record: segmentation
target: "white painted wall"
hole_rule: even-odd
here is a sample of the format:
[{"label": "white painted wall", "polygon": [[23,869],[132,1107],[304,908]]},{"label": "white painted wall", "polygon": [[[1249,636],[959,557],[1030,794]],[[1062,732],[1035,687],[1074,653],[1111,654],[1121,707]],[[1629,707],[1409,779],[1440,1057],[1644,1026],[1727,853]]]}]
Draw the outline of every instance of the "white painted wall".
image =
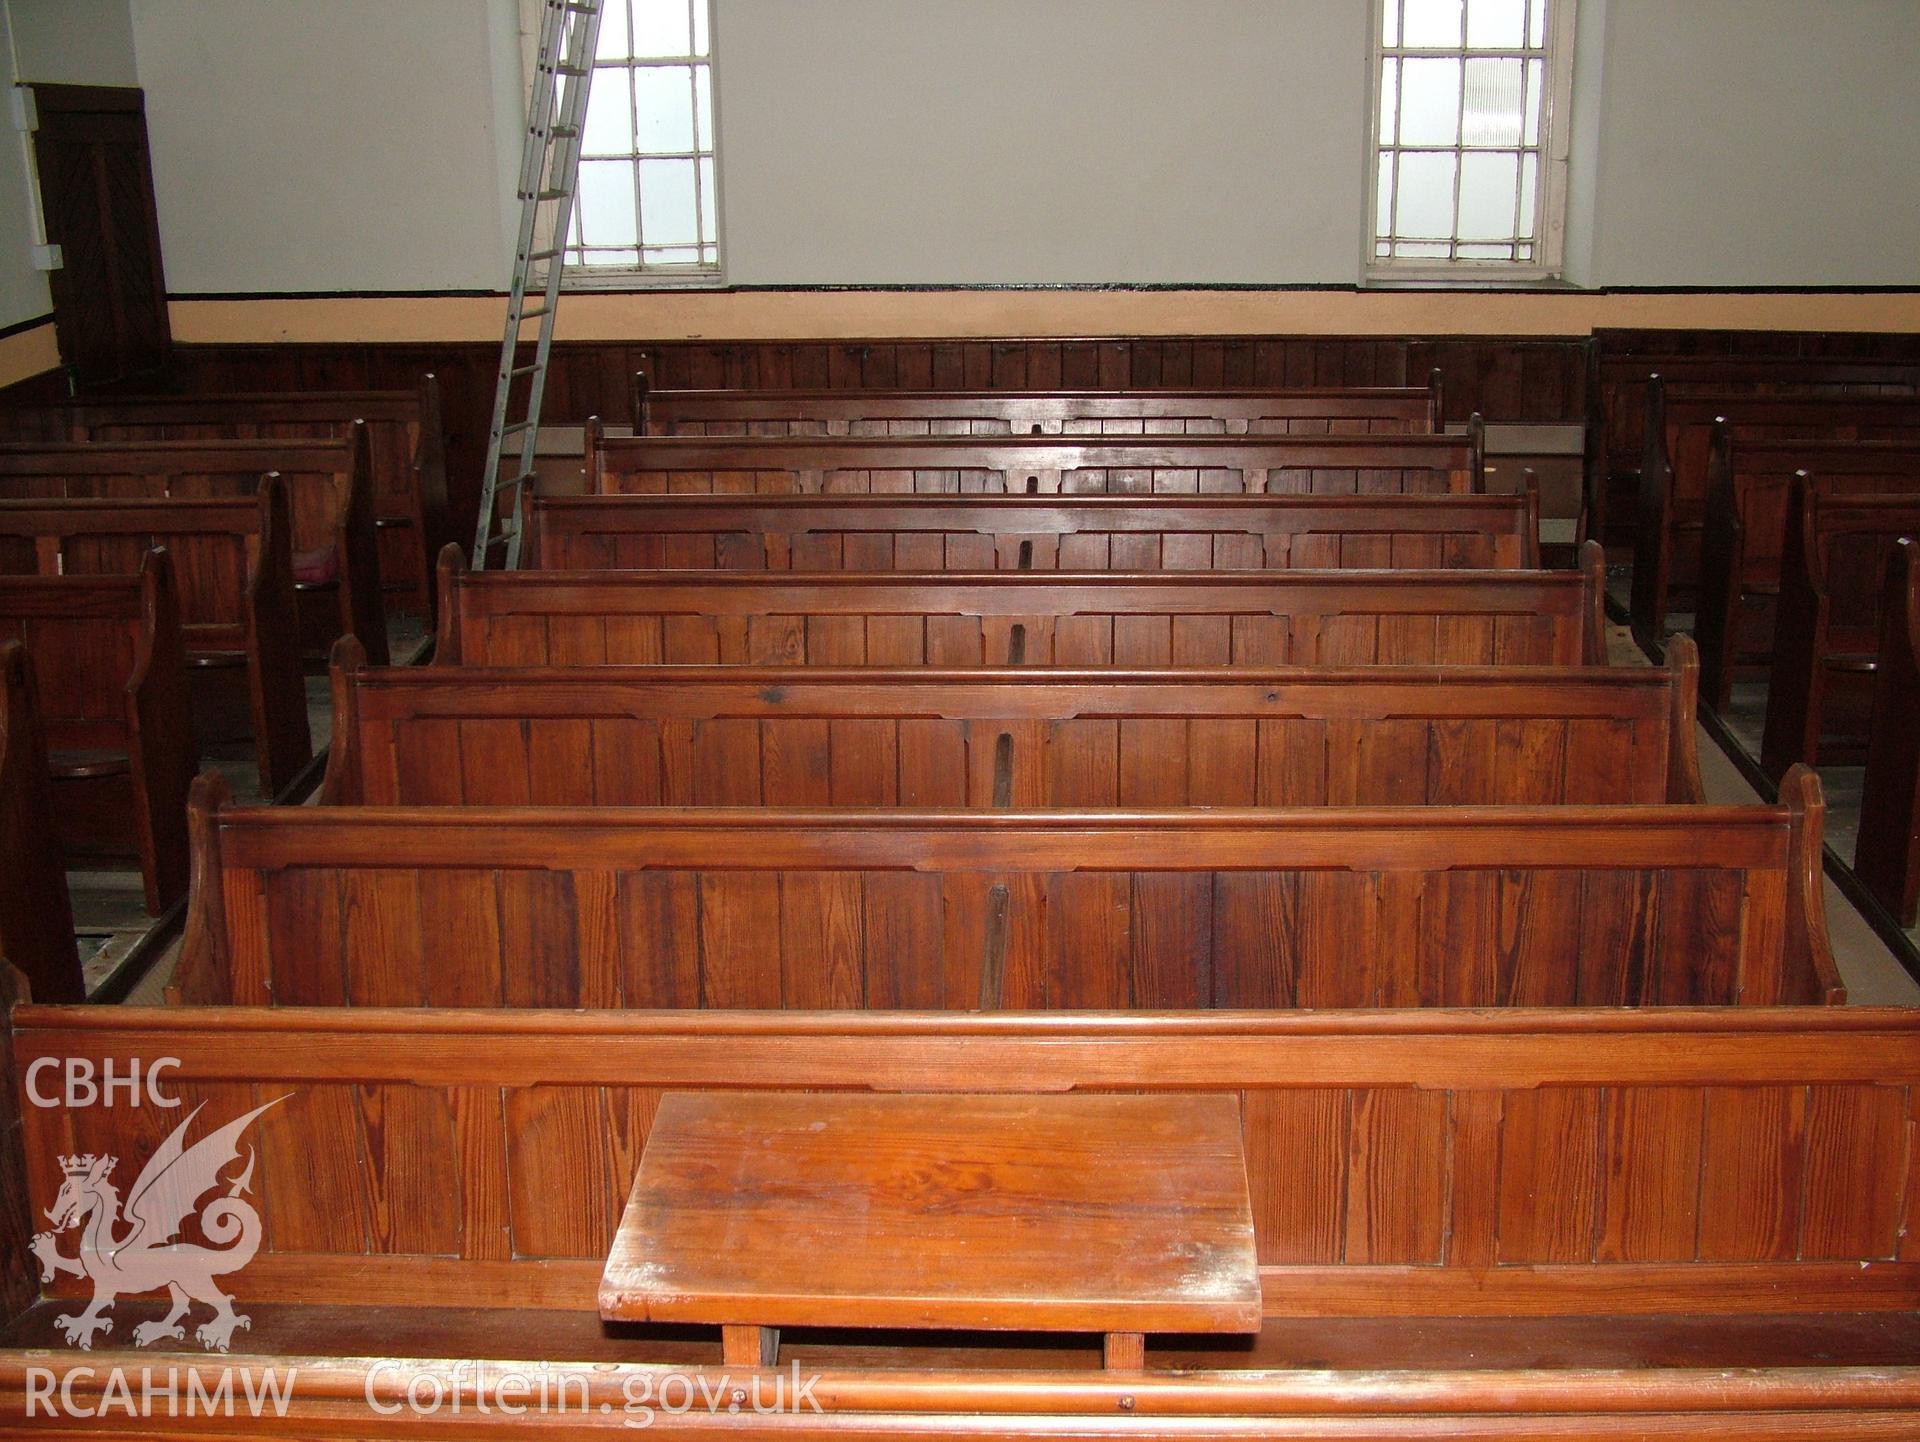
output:
[{"label": "white painted wall", "polygon": [[[1045,282],[1352,284],[1360,268],[1368,0],[716,0],[724,226],[731,282],[748,285]],[[45,75],[123,82],[129,46],[148,104],[167,269],[176,293],[501,289],[508,271],[521,94],[517,0],[10,0],[16,25]],[[1581,0],[1568,253],[1570,277],[1585,285],[1920,285],[1920,2],[1903,0]],[[0,155],[0,321],[45,310],[45,282],[26,268],[17,156]]]},{"label": "white painted wall", "polygon": [[[29,183],[23,146],[4,111],[0,111],[0,329],[47,315],[52,307],[45,275],[33,268],[29,254],[32,241]],[[0,82],[10,83],[16,73],[13,53],[8,41],[9,0],[0,0]]]},{"label": "white painted wall", "polygon": [[1920,284],[1920,3],[1900,0],[1607,0],[1606,51],[1600,98],[1599,166],[1591,245],[1594,279],[1612,285]]},{"label": "white painted wall", "polygon": [[132,86],[138,83],[129,0],[9,0],[21,78],[32,82],[116,86]]},{"label": "white painted wall", "polygon": [[503,174],[502,147],[518,147],[517,8],[513,0],[134,0],[133,25],[140,83],[145,87],[165,264],[174,293],[504,288],[510,258],[505,215],[510,176]]},{"label": "white painted wall", "polygon": [[716,0],[723,215],[729,277],[738,283],[1053,282],[1351,282],[1360,254],[1368,0],[970,0],[965,5],[919,0]]}]

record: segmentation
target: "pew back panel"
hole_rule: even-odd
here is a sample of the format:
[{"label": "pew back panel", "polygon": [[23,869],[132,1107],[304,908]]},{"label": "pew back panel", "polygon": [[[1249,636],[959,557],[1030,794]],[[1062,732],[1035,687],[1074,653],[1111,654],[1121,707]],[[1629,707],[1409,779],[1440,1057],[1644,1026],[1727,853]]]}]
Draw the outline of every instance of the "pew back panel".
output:
[{"label": "pew back panel", "polygon": [[1052,570],[1190,571],[1315,568],[1514,568],[1538,566],[1538,492],[1531,486],[1522,494],[1490,496],[1353,497],[1342,499],[1235,497],[1208,500],[1002,497],[964,502],[921,496],[877,500],[855,497],[537,497],[528,505],[530,566],[557,569],[668,569],[913,571]]},{"label": "pew back panel", "polygon": [[[14,1012],[15,1070],[47,1057],[120,1064],[174,1056],[173,1091],[215,1126],[280,1098],[252,1127],[265,1243],[255,1261],[226,1280],[242,1303],[298,1302],[380,1307],[590,1309],[605,1254],[662,1094],[714,1089],[1222,1094],[1238,1097],[1265,1311],[1269,1317],[1745,1315],[1912,1310],[1920,1299],[1920,1264],[1906,1226],[1917,1158],[1907,1144],[1920,1077],[1920,1025],[1910,1012],[1844,1009],[1273,1015],[896,1016],[82,1009],[30,1006]],[[186,1112],[139,1106],[26,1109],[24,1154],[34,1214],[53,1204],[61,1154],[115,1155],[130,1176]],[[1713,1392],[1724,1398],[1735,1377],[1716,1371]]]},{"label": "pew back panel", "polygon": [[90,397],[59,403],[0,410],[0,434],[13,441],[132,443],[237,439],[349,439],[356,420],[365,423],[369,444],[368,473],[379,541],[379,570],[385,590],[398,608],[424,614],[431,605],[431,560],[451,538],[447,513],[444,425],[437,377],[428,373],[417,391],[276,392]]},{"label": "pew back panel", "polygon": [[1396,388],[1186,391],[991,391],[673,390],[652,388],[644,371],[634,377],[633,411],[639,435],[804,435],[1165,434],[1415,434],[1441,431],[1440,374],[1436,369],[1427,388]]},{"label": "pew back panel", "polygon": [[596,418],[586,429],[586,489],[593,494],[1307,494],[1441,494],[1485,491],[1483,428],[1476,418],[1466,436],[1182,437],[961,436],[957,437],[607,437]]},{"label": "pew back panel", "polygon": [[1731,426],[1735,441],[1834,440],[1873,440],[1920,443],[1920,396],[1785,396],[1709,392],[1670,396],[1661,377],[1655,376],[1647,385],[1645,455],[1639,477],[1639,502],[1634,544],[1632,615],[1634,629],[1643,646],[1655,648],[1663,641],[1669,608],[1695,604],[1700,578],[1702,537],[1709,489],[1709,457],[1715,425],[1723,420]]},{"label": "pew back panel", "polygon": [[1920,495],[1824,496],[1797,476],[1789,506],[1799,519],[1789,529],[1782,569],[1782,588],[1762,747],[1762,770],[1776,777],[1801,760],[1858,764],[1863,755],[1889,561],[1902,536],[1920,535]]},{"label": "pew back panel", "polygon": [[[0,574],[19,572],[44,575],[134,574],[150,548],[166,548],[176,581],[184,644],[189,655],[203,738],[232,733],[235,724],[221,712],[238,708],[255,747],[262,793],[270,797],[291,781],[311,757],[291,547],[287,488],[278,476],[263,477],[256,496],[193,500],[95,499],[36,502],[0,500]],[[221,669],[241,667],[244,685],[228,706]]]},{"label": "pew back panel", "polygon": [[1842,999],[1820,912],[1818,782],[1799,771],[1781,807],[1426,808],[1111,812],[313,807],[231,810],[215,777],[200,783],[193,809],[195,888],[177,984],[183,999],[251,1004],[839,1008],[1121,1009],[1453,1005],[1768,1004]]},{"label": "pew back panel", "polygon": [[1906,536],[1896,541],[1888,562],[1879,641],[1854,867],[1856,878],[1902,926],[1912,927],[1920,910],[1920,730],[1913,723],[1920,710],[1920,562],[1915,558],[1920,542]]},{"label": "pew back panel", "polygon": [[1639,474],[1645,455],[1646,393],[1650,379],[1657,375],[1672,397],[1694,392],[1751,395],[1806,396],[1913,395],[1920,391],[1920,364],[1883,358],[1738,356],[1653,353],[1605,353],[1598,344],[1589,353],[1585,452],[1590,534],[1610,545],[1631,542],[1635,525]]},{"label": "pew back panel", "polygon": [[1709,705],[1725,707],[1736,674],[1765,674],[1765,662],[1773,650],[1774,611],[1779,588],[1791,487],[1795,474],[1805,470],[1811,490],[1828,498],[1859,494],[1920,494],[1920,446],[1889,442],[1736,439],[1731,424],[1715,424],[1708,464],[1708,492],[1702,538],[1702,563],[1694,633],[1700,647],[1704,693]]},{"label": "pew back panel", "polygon": [[1694,747],[1693,672],[1680,637],[1673,668],[1346,670],[1215,672],[822,670],[739,668],[364,668],[348,642],[335,652],[333,737],[323,800],[334,804],[437,805],[1071,807],[1646,803],[1702,800]]},{"label": "pew back panel", "polygon": [[1168,574],[1054,573],[1044,580],[1013,573],[790,573],[779,579],[735,572],[469,572],[456,549],[442,553],[438,663],[513,666],[627,663],[942,666],[1021,665],[1161,667],[1168,666],[1410,664],[1488,665],[1599,664],[1605,660],[1598,547],[1588,547],[1581,572],[1328,572]]},{"label": "pew back panel", "polygon": [[0,445],[0,496],[18,499],[152,499],[199,500],[254,496],[264,474],[277,474],[287,487],[295,568],[301,580],[301,626],[310,652],[322,655],[337,635],[357,635],[372,655],[385,659],[387,645],[384,602],[380,584],[378,536],[370,486],[371,438],[367,427],[356,422],[341,439],[176,440],[79,444]]},{"label": "pew back panel", "polygon": [[184,805],[197,760],[193,743],[184,649],[171,571],[164,551],[149,552],[137,577],[0,577],[0,641],[19,641],[36,659],[37,698],[54,781],[55,810],[63,848],[69,856],[135,856],[140,861],[149,912],[157,914],[185,892],[188,864]]}]

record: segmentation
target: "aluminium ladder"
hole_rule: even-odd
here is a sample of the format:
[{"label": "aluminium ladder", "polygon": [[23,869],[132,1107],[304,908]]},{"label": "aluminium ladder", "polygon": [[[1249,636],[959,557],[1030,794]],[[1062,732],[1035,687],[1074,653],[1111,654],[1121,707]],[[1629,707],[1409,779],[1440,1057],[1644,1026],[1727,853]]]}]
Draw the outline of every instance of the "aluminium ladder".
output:
[{"label": "aluminium ladder", "polygon": [[[531,88],[518,192],[521,208],[514,269],[493,406],[472,561],[474,569],[517,567],[521,547],[522,492],[533,479],[536,444],[566,243],[572,217],[582,139],[601,18],[601,0],[544,0],[538,55]],[[535,343],[531,360],[521,363],[520,352],[530,338]],[[502,479],[502,464],[518,455],[510,475]],[[523,327],[537,320],[537,337],[527,337]]]}]

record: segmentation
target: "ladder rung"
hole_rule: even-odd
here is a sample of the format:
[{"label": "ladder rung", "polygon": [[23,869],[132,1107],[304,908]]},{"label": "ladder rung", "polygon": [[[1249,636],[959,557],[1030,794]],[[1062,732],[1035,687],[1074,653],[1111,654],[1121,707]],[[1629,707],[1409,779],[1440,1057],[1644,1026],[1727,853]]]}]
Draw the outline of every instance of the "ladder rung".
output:
[{"label": "ladder rung", "polygon": [[572,192],[562,189],[552,189],[533,192],[521,192],[519,198],[524,201],[531,200],[538,202],[546,202],[563,198]]},{"label": "ladder rung", "polygon": [[520,433],[532,428],[535,423],[529,419],[505,425],[499,434],[504,438],[509,435]]},{"label": "ladder rung", "polygon": [[509,490],[534,482],[538,478],[534,472],[523,472],[508,479],[497,481],[495,487],[496,494],[501,491]]},{"label": "ladder rung", "polygon": [[550,68],[554,74],[577,78],[587,77],[591,72],[592,66],[572,66],[564,64],[557,64]]},{"label": "ladder rung", "polygon": [[534,309],[521,312],[518,323],[524,324],[528,320],[538,319],[546,315],[548,311],[546,307],[539,307]]},{"label": "ladder rung", "polygon": [[541,369],[540,364],[536,363],[525,366],[513,368],[506,373],[510,379],[532,374]]}]

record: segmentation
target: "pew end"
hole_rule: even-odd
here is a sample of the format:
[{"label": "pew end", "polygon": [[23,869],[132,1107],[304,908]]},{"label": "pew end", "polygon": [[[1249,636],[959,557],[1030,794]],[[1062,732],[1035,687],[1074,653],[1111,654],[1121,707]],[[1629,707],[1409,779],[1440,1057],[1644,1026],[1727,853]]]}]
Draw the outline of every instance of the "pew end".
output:
[{"label": "pew end", "polygon": [[175,969],[164,993],[169,1006],[214,1006],[232,1003],[231,966],[220,843],[221,813],[232,804],[231,788],[222,773],[210,769],[194,779],[185,810],[192,855],[188,910]]}]

